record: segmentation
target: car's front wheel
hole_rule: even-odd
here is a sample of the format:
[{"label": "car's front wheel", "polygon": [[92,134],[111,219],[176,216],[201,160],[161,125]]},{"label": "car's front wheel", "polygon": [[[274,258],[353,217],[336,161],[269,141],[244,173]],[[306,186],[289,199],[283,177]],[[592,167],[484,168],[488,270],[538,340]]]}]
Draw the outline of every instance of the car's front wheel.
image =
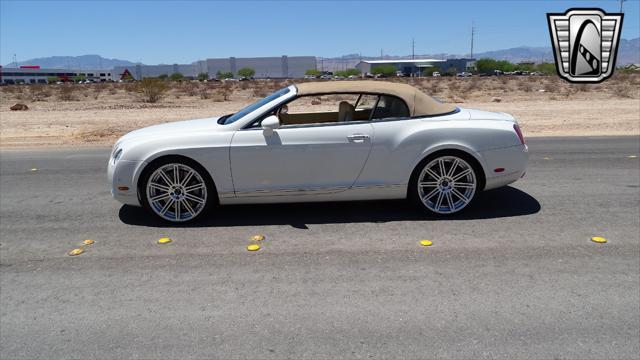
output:
[{"label": "car's front wheel", "polygon": [[478,191],[480,176],[472,160],[459,154],[444,154],[427,158],[418,166],[411,182],[410,195],[419,206],[430,212],[443,215],[456,213],[466,208],[473,200]]},{"label": "car's front wheel", "polygon": [[155,164],[147,171],[142,183],[144,187],[141,191],[143,204],[161,219],[172,222],[185,222],[197,219],[208,210],[215,196],[214,190],[207,175],[201,167],[194,163],[173,159],[169,159]]}]

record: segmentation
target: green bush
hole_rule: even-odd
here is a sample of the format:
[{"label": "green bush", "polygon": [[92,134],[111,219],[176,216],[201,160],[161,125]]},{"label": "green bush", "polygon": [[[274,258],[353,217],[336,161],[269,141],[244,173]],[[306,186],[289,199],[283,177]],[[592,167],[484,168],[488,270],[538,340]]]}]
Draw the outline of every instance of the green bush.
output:
[{"label": "green bush", "polygon": [[320,71],[316,69],[309,69],[305,71],[305,75],[320,76],[322,74],[321,71]]},{"label": "green bush", "polygon": [[395,66],[391,65],[378,65],[380,66],[375,66],[372,70],[372,74],[377,75],[381,74],[387,76],[393,76],[395,75],[397,70]]},{"label": "green bush", "polygon": [[141,96],[143,102],[151,103],[155,103],[162,98],[164,94],[168,89],[166,82],[160,79],[156,78],[145,78],[137,84],[136,90]]},{"label": "green bush", "polygon": [[208,73],[203,72],[198,74],[197,77],[198,80],[201,81],[209,80],[209,76]]},{"label": "green bush", "polygon": [[231,72],[224,72],[218,71],[216,74],[216,78],[221,80],[223,79],[230,78],[234,78],[234,74]]},{"label": "green bush", "polygon": [[242,68],[237,71],[238,76],[245,78],[252,78],[255,74],[255,70],[251,68]]},{"label": "green bush", "polygon": [[348,77],[354,75],[360,75],[361,71],[355,68],[351,68],[349,69],[336,71],[335,74],[335,75],[339,76]]},{"label": "green bush", "polygon": [[182,81],[184,79],[184,75],[178,72],[177,72],[170,75],[170,80],[173,81]]}]

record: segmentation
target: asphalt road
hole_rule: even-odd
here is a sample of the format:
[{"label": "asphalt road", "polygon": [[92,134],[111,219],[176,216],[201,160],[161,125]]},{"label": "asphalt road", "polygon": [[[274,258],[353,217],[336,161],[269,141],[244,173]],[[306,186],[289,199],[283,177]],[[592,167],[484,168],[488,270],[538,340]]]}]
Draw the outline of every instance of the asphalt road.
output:
[{"label": "asphalt road", "polygon": [[[526,178],[507,188],[486,192],[466,214],[450,219],[427,218],[400,201],[223,207],[212,218],[190,227],[166,227],[151,220],[142,210],[120,205],[110,198],[105,171],[109,149],[8,150],[0,152],[0,358],[7,358],[357,358],[578,358],[583,359],[640,358],[640,138],[621,138],[557,138],[529,140],[532,160]],[[87,238],[97,241],[83,255],[71,257],[65,254]],[[244,250],[253,234],[267,235],[258,254]],[[589,241],[591,236],[605,236],[610,242],[601,245]],[[431,248],[420,248],[418,240],[427,238],[435,242]],[[158,246],[157,238],[171,236],[173,243]]]}]

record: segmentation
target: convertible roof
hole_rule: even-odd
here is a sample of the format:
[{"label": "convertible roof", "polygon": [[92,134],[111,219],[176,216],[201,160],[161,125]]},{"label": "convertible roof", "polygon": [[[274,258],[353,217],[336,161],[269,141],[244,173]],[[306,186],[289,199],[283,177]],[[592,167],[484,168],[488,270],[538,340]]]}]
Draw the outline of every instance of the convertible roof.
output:
[{"label": "convertible roof", "polygon": [[382,81],[328,81],[324,82],[311,82],[296,84],[298,91],[298,95],[302,96],[307,95],[315,95],[337,93],[364,93],[387,94],[399,97],[405,101],[410,110],[411,116],[428,116],[444,114],[454,111],[456,107],[450,104],[443,104],[410,85],[398,83]]}]

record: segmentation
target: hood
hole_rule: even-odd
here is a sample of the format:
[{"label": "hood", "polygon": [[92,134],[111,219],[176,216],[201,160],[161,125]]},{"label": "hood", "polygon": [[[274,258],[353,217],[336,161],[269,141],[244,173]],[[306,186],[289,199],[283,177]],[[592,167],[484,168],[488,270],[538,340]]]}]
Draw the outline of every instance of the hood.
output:
[{"label": "hood", "polygon": [[467,112],[470,120],[497,120],[508,121],[512,122],[517,123],[516,119],[512,115],[502,112],[495,112],[487,111],[472,109],[465,109],[460,110]]},{"label": "hood", "polygon": [[127,133],[118,140],[114,148],[126,141],[130,141],[140,138],[148,138],[162,136],[169,136],[186,135],[190,133],[200,133],[206,131],[218,131],[222,126],[216,122],[220,117],[211,117],[213,118],[208,118],[173,122],[150,126]]}]

